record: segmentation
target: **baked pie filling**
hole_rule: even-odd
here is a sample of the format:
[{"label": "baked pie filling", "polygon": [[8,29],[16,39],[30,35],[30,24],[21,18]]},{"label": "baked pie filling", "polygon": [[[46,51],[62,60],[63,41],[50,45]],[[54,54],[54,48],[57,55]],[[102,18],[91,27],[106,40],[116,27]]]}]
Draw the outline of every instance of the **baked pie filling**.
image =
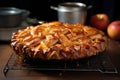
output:
[{"label": "baked pie filling", "polygon": [[107,38],[104,33],[102,31],[92,27],[87,26],[80,24],[72,24],[64,23],[56,21],[52,21],[54,22],[48,22],[35,26],[29,26],[25,29],[19,30],[18,31],[13,33],[11,41],[11,46],[12,48],[18,56],[28,56],[31,58],[38,58],[44,60],[54,60],[52,59],[59,60],[64,60],[79,59],[88,57],[99,54],[101,52],[105,50],[107,45]]}]

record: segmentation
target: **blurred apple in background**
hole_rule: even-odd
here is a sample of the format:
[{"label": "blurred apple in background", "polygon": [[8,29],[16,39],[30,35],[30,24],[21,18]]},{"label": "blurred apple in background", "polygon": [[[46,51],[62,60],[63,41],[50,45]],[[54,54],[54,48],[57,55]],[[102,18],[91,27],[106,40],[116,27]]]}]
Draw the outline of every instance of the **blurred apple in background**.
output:
[{"label": "blurred apple in background", "polygon": [[109,23],[110,22],[109,19],[108,15],[104,13],[99,13],[101,14],[96,14],[92,16],[91,15],[90,21],[90,25],[93,27],[97,28],[101,30],[106,31]]},{"label": "blurred apple in background", "polygon": [[120,40],[120,19],[119,21],[115,21],[111,22],[108,26],[107,31],[109,37],[115,40]]}]

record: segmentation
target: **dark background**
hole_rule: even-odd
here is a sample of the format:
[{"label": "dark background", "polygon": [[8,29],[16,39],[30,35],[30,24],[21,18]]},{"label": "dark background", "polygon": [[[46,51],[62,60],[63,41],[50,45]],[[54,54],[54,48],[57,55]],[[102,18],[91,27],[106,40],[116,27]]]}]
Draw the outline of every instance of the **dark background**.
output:
[{"label": "dark background", "polygon": [[52,6],[56,6],[60,3],[65,2],[80,2],[84,3],[88,6],[90,5],[94,6],[92,8],[88,10],[87,21],[88,24],[89,22],[90,16],[98,13],[104,13],[108,14],[109,18],[110,16],[110,21],[116,20],[120,20],[120,9],[119,11],[120,1],[118,0],[0,0],[0,7],[15,7],[28,10],[31,12],[29,16],[29,17],[34,18],[36,18],[40,20],[48,21],[52,21],[57,20],[57,11],[50,9],[51,4]]}]

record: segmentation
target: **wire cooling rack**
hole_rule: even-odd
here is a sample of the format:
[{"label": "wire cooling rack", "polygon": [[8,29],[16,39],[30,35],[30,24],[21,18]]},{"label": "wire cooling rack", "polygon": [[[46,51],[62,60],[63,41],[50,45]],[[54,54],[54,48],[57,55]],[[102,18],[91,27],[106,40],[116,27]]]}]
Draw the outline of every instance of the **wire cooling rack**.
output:
[{"label": "wire cooling rack", "polygon": [[108,56],[106,51],[103,52],[99,54],[88,58],[84,58],[79,60],[48,60],[32,59],[23,59],[21,63],[19,63],[19,61],[17,59],[17,55],[14,53],[13,52],[9,59],[3,71],[4,71],[5,76],[9,70],[56,70],[71,71],[98,71],[102,73],[118,73],[117,70],[112,63],[109,58],[109,56]]}]

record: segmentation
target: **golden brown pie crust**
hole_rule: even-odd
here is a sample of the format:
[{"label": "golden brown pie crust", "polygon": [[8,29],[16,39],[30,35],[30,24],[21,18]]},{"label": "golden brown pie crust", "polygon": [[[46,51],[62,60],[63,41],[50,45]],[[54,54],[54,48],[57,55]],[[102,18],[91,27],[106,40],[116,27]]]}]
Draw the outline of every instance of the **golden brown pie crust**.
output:
[{"label": "golden brown pie crust", "polygon": [[107,45],[107,39],[106,35],[102,31],[92,27],[87,26],[80,24],[72,24],[64,23],[56,21],[52,21],[54,22],[49,22],[41,24],[42,25],[33,26],[29,26],[25,29],[19,30],[17,32],[13,33],[11,41],[11,46],[13,50],[14,50],[17,55],[22,56],[28,56],[31,58],[38,58],[44,60],[54,60],[52,59],[59,60],[64,60],[79,59],[88,57],[99,54],[101,52],[105,50]]}]

